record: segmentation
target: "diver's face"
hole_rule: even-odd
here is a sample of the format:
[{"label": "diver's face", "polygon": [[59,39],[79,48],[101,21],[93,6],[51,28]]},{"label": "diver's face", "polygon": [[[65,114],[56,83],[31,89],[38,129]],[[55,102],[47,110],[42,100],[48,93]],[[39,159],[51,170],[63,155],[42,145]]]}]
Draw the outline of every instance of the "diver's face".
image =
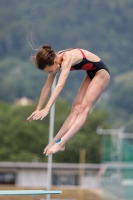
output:
[{"label": "diver's face", "polygon": [[50,73],[55,74],[60,72],[60,65],[55,58],[54,63],[54,64],[50,66],[48,64],[43,71],[49,74],[52,74]]}]

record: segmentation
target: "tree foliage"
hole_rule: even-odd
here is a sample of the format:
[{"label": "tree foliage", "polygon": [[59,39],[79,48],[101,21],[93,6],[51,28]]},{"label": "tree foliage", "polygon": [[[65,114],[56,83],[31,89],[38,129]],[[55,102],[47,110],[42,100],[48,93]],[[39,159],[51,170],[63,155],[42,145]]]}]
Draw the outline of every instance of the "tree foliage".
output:
[{"label": "tree foliage", "polygon": [[[22,107],[13,105],[9,105],[5,103],[0,103],[0,160],[3,161],[47,161],[47,157],[43,155],[43,148],[47,145],[48,141],[49,129],[49,116],[44,119],[43,121],[39,121],[27,122],[26,119],[35,108],[35,106],[26,107]],[[109,126],[107,118],[107,113],[99,110],[95,110],[90,113],[90,115],[84,127],[66,144],[66,149],[64,152],[60,152],[54,155],[53,158],[54,162],[74,162],[79,163],[79,150],[85,147],[86,151],[86,162],[98,163],[101,159],[101,153],[100,155],[101,148],[100,143],[102,138],[96,134],[96,129],[100,124],[105,128]],[[55,118],[55,124],[54,135],[58,132],[64,122],[70,111],[70,105],[66,102],[62,100],[56,103]]]},{"label": "tree foliage", "polygon": [[109,106],[112,120],[111,118],[111,120],[115,127],[125,126],[126,130],[127,131],[132,133],[133,131],[133,127],[132,118],[133,108],[132,104],[133,100],[133,84],[132,78],[133,74],[133,70],[129,72],[118,76],[114,79],[114,84],[111,89],[110,91],[111,97],[109,100]]}]

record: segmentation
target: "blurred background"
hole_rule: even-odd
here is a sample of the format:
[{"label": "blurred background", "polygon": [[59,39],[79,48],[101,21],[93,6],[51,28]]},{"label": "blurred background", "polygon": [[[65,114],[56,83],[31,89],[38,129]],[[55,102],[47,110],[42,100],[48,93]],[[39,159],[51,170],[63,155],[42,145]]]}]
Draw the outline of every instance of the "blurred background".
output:
[{"label": "blurred background", "polygon": [[[44,147],[48,144],[49,124],[49,115],[42,121],[38,121],[30,123],[26,121],[27,117],[35,110],[39,97],[42,88],[45,83],[47,76],[36,68],[30,60],[30,56],[36,53],[32,48],[38,48],[44,44],[50,44],[56,52],[63,49],[70,48],[81,48],[86,49],[98,55],[105,63],[108,67],[111,73],[111,83],[101,96],[91,112],[83,128],[67,143],[65,152],[60,152],[53,156],[53,162],[52,185],[75,188],[81,186],[92,193],[87,194],[83,190],[78,198],[75,193],[70,197],[62,197],[69,198],[92,200],[92,198],[97,200],[103,191],[108,191],[109,196],[104,198],[133,199],[132,189],[133,185],[133,172],[132,168],[133,160],[133,106],[132,102],[133,96],[133,49],[132,45],[133,39],[133,0],[97,0],[93,1],[85,0],[73,0],[69,1],[61,0],[45,0],[34,1],[29,0],[20,2],[16,0],[0,0],[0,185],[33,186],[20,183],[17,178],[20,170],[16,171],[19,167],[19,163],[29,163],[23,168],[27,170],[31,165],[31,171],[35,167],[30,164],[37,164],[39,169],[43,167],[46,168],[47,158],[42,154]],[[68,115],[81,83],[86,73],[81,71],[79,72],[71,72],[67,82],[55,106],[55,113],[54,134],[56,134]],[[63,170],[61,175],[56,168]],[[65,169],[63,163],[69,164]],[[72,178],[73,169],[75,176]],[[54,167],[54,163],[59,165]]]}]

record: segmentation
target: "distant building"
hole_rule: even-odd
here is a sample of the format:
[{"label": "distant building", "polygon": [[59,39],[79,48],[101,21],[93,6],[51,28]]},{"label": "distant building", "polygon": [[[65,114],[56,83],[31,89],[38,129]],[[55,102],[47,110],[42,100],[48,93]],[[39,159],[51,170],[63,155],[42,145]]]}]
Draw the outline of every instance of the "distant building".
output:
[{"label": "distant building", "polygon": [[[47,185],[47,163],[31,163],[11,162],[0,162],[0,184],[11,184],[16,186],[25,187],[46,187]],[[83,164],[81,165],[77,164],[57,163],[53,163],[52,168],[52,185],[55,186],[80,186],[88,188],[99,188],[100,186],[100,182],[98,174],[101,165],[99,164]]]},{"label": "distant building", "polygon": [[18,98],[15,100],[15,104],[18,105],[24,106],[28,106],[33,104],[33,101],[30,99],[26,97],[21,97],[23,98]]}]

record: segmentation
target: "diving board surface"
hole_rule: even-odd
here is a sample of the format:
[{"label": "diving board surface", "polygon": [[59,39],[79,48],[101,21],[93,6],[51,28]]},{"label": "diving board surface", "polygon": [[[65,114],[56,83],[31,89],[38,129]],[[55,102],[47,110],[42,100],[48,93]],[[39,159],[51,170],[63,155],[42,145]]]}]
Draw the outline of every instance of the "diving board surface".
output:
[{"label": "diving board surface", "polygon": [[11,196],[22,195],[41,195],[56,194],[61,194],[62,192],[63,191],[53,190],[49,190],[51,191],[45,190],[0,190],[0,196],[9,196],[13,195]]}]

